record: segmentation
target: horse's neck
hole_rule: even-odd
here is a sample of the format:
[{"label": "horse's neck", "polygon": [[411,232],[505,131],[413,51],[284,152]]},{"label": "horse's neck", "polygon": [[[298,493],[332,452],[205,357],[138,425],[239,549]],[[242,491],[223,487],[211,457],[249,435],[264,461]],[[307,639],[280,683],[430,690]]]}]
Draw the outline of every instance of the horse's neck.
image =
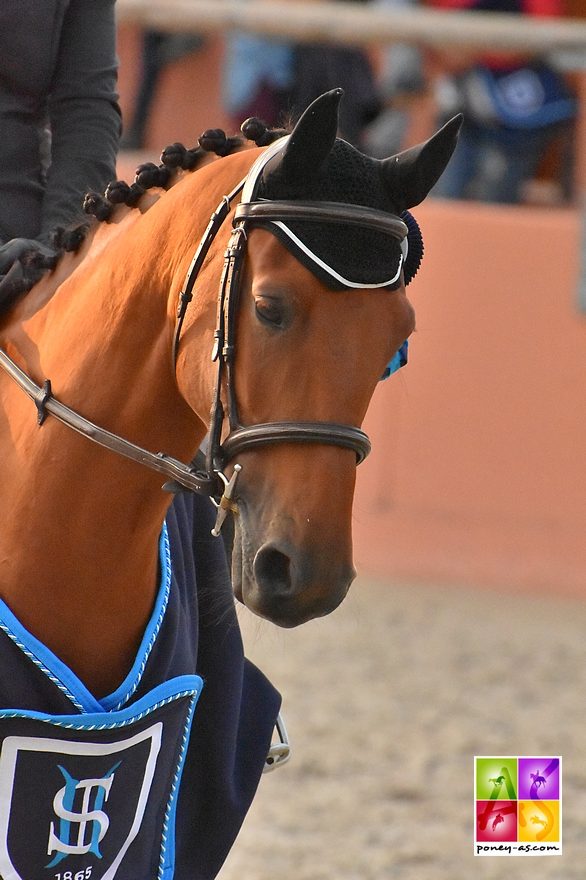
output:
[{"label": "horse's neck", "polygon": [[[51,647],[97,692],[115,687],[133,659],[156,593],[157,539],[170,498],[161,489],[162,478],[101,448],[50,418],[39,429],[33,404],[7,376],[0,376],[0,479],[3,513],[0,535],[0,594],[29,629]],[[179,255],[169,245],[173,190],[163,211],[129,218],[130,227],[96,258],[91,254],[39,313],[8,326],[0,342],[39,384],[49,377],[55,396],[93,421],[145,447],[185,459],[194,454],[205,428],[179,395],[171,363],[173,299],[190,250],[180,236],[194,240],[189,230],[177,234]],[[216,194],[214,190],[208,197],[212,208]],[[206,213],[199,226],[206,227]]]}]

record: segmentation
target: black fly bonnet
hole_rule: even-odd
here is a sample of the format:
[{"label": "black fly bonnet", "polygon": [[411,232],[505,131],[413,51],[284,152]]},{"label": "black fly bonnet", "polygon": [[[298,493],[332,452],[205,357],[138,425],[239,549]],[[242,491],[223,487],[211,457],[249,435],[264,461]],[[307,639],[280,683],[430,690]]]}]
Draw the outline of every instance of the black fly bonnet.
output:
[{"label": "black fly bonnet", "polygon": [[[401,272],[405,284],[409,283],[417,272],[423,253],[423,243],[417,222],[407,210],[400,215],[407,228],[407,236],[400,240],[401,236],[392,237],[385,231],[354,225],[324,221],[318,223],[301,217],[282,220],[256,220],[255,225],[266,228],[309,270],[321,281],[333,290],[378,288],[395,289],[401,285]],[[282,138],[267,149],[252,168],[242,195],[243,204],[255,200],[346,204],[367,207],[388,215],[399,215],[398,207],[387,194],[381,174],[381,162],[364,155],[342,139],[336,139],[330,153],[315,175],[290,182],[281,165],[281,158],[289,138]]]}]

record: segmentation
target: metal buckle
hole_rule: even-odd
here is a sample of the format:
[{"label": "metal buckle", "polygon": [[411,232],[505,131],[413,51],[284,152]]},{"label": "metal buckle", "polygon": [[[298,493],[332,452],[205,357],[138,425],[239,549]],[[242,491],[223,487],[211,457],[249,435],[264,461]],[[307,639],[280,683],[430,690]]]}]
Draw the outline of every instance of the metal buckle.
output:
[{"label": "metal buckle", "polygon": [[216,521],[211,533],[215,538],[219,536],[223,525],[229,512],[237,515],[238,509],[237,505],[232,500],[235,487],[238,476],[242,469],[241,464],[235,464],[233,468],[233,472],[229,480],[222,471],[214,471],[224,484],[224,491],[218,503],[212,498],[211,500],[217,508],[217,514]]},{"label": "metal buckle", "polygon": [[269,749],[263,770],[263,774],[270,772],[286,763],[290,759],[291,753],[291,749],[288,736],[282,715],[279,712],[275,724],[275,731],[279,740],[272,744]]}]

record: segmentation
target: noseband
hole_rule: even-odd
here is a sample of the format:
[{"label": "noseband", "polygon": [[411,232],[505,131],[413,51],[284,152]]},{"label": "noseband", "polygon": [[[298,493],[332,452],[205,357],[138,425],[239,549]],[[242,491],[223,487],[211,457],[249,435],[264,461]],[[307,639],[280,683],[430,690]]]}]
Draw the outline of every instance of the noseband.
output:
[{"label": "noseband", "polygon": [[[232,499],[241,465],[235,463],[230,480],[224,474],[225,466],[243,452],[279,444],[325,444],[352,450],[359,464],[369,454],[371,447],[369,436],[358,427],[319,421],[281,421],[245,426],[240,422],[234,388],[234,367],[237,314],[242,270],[246,251],[247,229],[257,221],[299,219],[321,223],[350,225],[384,232],[402,242],[409,230],[399,217],[375,209],[335,202],[256,200],[254,196],[258,181],[266,164],[283,146],[284,138],[270,146],[254,163],[247,176],[224,198],[213,213],[189,267],[179,298],[172,350],[173,366],[175,370],[181,331],[188,307],[192,299],[197,278],[212,242],[230,212],[233,199],[242,192],[242,198],[234,213],[233,227],[225,254],[219,288],[212,360],[217,366],[204,471],[198,468],[200,455],[188,466],[162,453],[154,454],[92,423],[56,399],[52,393],[49,379],[39,387],[0,348],[0,365],[34,401],[38,411],[38,425],[49,414],[100,445],[162,473],[169,479],[164,487],[174,492],[186,489],[211,496],[218,507],[218,519],[212,534],[218,534],[228,511],[237,511]],[[225,419],[230,430],[222,443],[222,435]],[[222,401],[224,389],[227,412]]]}]

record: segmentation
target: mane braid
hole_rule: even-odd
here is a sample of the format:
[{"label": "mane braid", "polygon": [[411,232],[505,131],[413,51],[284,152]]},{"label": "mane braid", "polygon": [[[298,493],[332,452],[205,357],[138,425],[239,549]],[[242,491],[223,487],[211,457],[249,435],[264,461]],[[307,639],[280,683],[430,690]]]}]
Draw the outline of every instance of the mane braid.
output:
[{"label": "mane braid", "polygon": [[182,143],[176,142],[164,148],[161,154],[161,162],[163,166],[170,170],[175,170],[182,169],[188,171],[194,170],[197,165],[204,155],[204,151],[198,147],[190,149],[186,148]]},{"label": "mane braid", "polygon": [[20,259],[21,264],[25,272],[25,278],[30,270],[31,275],[48,270],[52,271],[56,266],[61,255],[58,253],[48,257],[39,250],[31,250],[23,255]]},{"label": "mane braid", "polygon": [[90,228],[90,223],[84,222],[71,228],[57,227],[53,230],[50,236],[50,243],[54,250],[58,252],[57,256],[59,260],[64,252],[77,252],[85,239]]},{"label": "mane braid", "polygon": [[166,189],[168,187],[173,176],[172,170],[163,164],[157,166],[153,163],[143,163],[137,167],[135,174],[135,183],[141,186],[146,190],[154,187],[158,187]]},{"label": "mane braid", "polygon": [[280,129],[269,129],[264,121],[257,117],[250,117],[243,122],[240,129],[247,140],[252,141],[259,147],[267,146],[271,144],[276,140],[290,133],[290,130],[284,128]]},{"label": "mane braid", "polygon": [[223,157],[228,155],[243,145],[243,140],[239,136],[227,137],[225,133],[222,129],[208,129],[200,136],[199,141],[200,148],[207,152],[212,152],[219,156]]},{"label": "mane braid", "polygon": [[61,242],[62,251],[77,253],[88,234],[90,229],[90,224],[86,222],[77,225],[71,229],[63,231]]},{"label": "mane braid", "polygon": [[131,185],[122,180],[116,180],[107,185],[104,196],[111,205],[124,204],[130,207],[135,207],[147,189],[136,182]]},{"label": "mane braid", "polygon": [[[136,207],[144,194],[151,188],[170,189],[180,179],[179,170],[191,172],[199,166],[210,151],[220,157],[227,156],[243,147],[246,141],[250,141],[261,147],[269,145],[279,138],[290,133],[290,129],[271,129],[258,117],[251,117],[241,124],[242,135],[229,136],[221,129],[208,129],[198,138],[198,145],[187,149],[182,143],[176,142],[164,148],[161,154],[159,165],[149,162],[139,165],[136,170],[134,182],[130,184],[122,180],[111,181],[103,193],[87,192],[82,203],[82,212],[95,218],[94,222],[107,222],[111,219],[115,206],[123,204],[131,208]],[[22,275],[18,282],[0,301],[0,315],[7,311],[19,297],[28,292],[46,272],[54,270],[65,253],[77,253],[92,227],[92,223],[85,221],[67,228],[57,226],[50,235],[50,242],[56,253],[50,258],[44,257],[40,251],[32,250],[21,258]]]},{"label": "mane braid", "polygon": [[111,217],[114,205],[109,202],[106,198],[100,194],[95,192],[88,192],[85,196],[82,205],[82,210],[87,214],[95,216],[98,221],[108,221]]}]

